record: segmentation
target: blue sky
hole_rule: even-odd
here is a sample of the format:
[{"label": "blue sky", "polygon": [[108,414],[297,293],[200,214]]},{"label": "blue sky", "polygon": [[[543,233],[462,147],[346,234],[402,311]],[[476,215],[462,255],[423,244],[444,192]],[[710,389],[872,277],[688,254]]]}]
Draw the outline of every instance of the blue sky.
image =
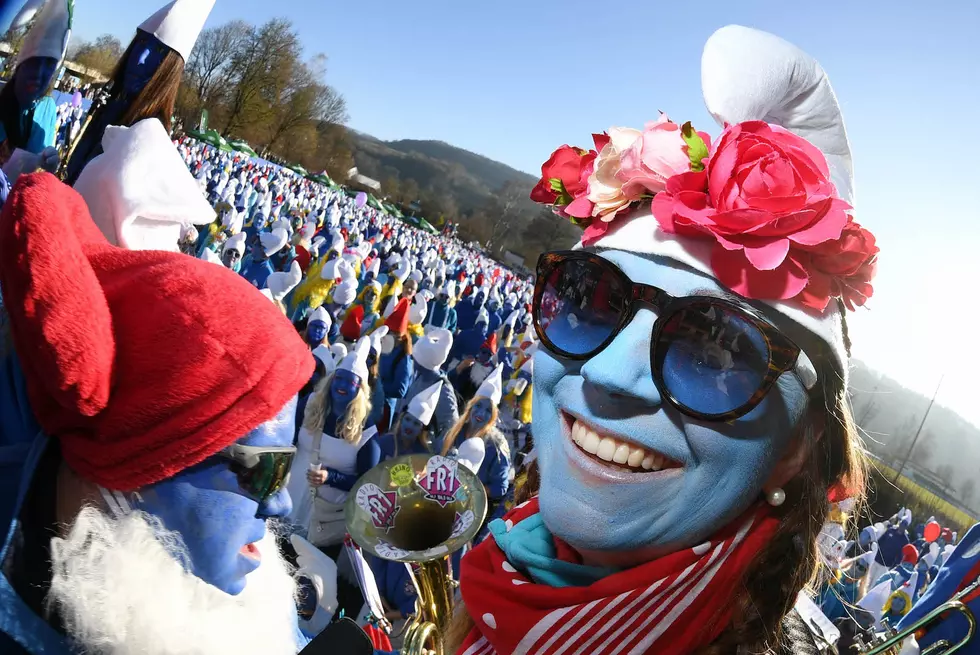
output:
[{"label": "blue sky", "polygon": [[[639,127],[662,111],[717,135],[700,97],[700,51],[709,34],[725,24],[739,23],[777,33],[817,57],[831,76],[847,122],[855,161],[858,220],[876,232],[882,249],[880,271],[870,309],[851,318],[856,355],[914,388],[931,393],[941,373],[947,373],[938,399],[980,424],[980,405],[973,394],[980,355],[975,329],[980,317],[975,289],[980,275],[980,166],[977,109],[980,105],[980,3],[907,0],[797,3],[761,1],[685,3],[509,0],[494,2],[360,0],[356,2],[218,0],[208,26],[239,17],[257,24],[278,15],[293,19],[308,53],[328,55],[327,81],[346,95],[352,127],[385,139],[429,137],[464,147],[533,174],[560,144],[589,145],[589,134],[616,125]],[[127,41],[138,23],[164,3],[158,0],[85,0],[77,5],[76,37],[89,39],[108,31]]]}]

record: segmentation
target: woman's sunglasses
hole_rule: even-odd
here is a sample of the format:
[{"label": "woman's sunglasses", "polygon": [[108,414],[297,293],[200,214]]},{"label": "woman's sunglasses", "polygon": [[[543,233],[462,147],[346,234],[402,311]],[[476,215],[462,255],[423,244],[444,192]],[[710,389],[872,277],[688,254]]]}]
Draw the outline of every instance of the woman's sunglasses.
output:
[{"label": "woman's sunglasses", "polygon": [[707,296],[674,297],[657,287],[634,283],[614,264],[594,254],[578,251],[561,251],[544,254],[539,258],[533,308],[534,327],[543,344],[559,356],[573,360],[588,360],[604,350],[630,322],[642,303],[653,307],[657,314],[650,351],[652,376],[660,395],[682,413],[704,421],[729,421],[744,415],[759,404],[781,374],[793,368],[808,391],[817,383],[815,369],[799,347],[753,309],[726,299]]},{"label": "woman's sunglasses", "polygon": [[287,484],[293,459],[296,453],[296,447],[256,447],[232,444],[217,454],[222,457],[231,461],[231,470],[236,476],[241,490],[261,503],[280,491]]}]

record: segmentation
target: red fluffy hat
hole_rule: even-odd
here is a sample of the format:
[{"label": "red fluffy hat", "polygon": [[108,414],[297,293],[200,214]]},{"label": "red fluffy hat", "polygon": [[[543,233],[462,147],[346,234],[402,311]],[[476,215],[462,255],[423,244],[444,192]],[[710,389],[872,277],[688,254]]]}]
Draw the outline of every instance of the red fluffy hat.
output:
[{"label": "red fluffy hat", "polygon": [[223,267],[176,253],[157,251],[131,251],[110,246],[95,225],[81,196],[48,173],[23,176],[12,191],[0,217],[0,284],[13,338],[26,377],[31,407],[46,433],[59,438],[65,460],[79,476],[112,490],[128,491],[163,480],[211,456],[275,416],[312,376],[313,356],[279,309],[238,275]]},{"label": "red fluffy hat", "polygon": [[396,305],[392,312],[385,321],[385,325],[389,328],[390,333],[401,335],[407,333],[409,322],[409,313],[411,302],[408,298],[401,298]]},{"label": "red fluffy hat", "polygon": [[498,348],[498,340],[496,332],[492,332],[481,346],[488,349],[492,353],[496,353]]},{"label": "red fluffy hat", "polygon": [[348,341],[356,341],[360,336],[364,315],[364,308],[360,305],[354,305],[348,313],[340,328],[341,335]]}]

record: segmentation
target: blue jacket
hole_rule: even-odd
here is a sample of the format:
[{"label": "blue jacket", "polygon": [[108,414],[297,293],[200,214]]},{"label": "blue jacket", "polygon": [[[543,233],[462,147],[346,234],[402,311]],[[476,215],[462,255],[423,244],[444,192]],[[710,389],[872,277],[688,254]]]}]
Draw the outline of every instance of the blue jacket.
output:
[{"label": "blue jacket", "polygon": [[479,312],[483,304],[478,304],[475,297],[464,298],[456,307],[457,319],[457,328],[460,330],[467,330],[473,328],[476,322]]},{"label": "blue jacket", "polygon": [[457,328],[458,320],[456,309],[433,299],[428,302],[428,312],[424,324],[428,326],[443,328],[455,333]]},{"label": "blue jacket", "polygon": [[366,420],[366,426],[377,426],[383,417],[386,400],[383,384],[379,377],[371,389],[371,410]]},{"label": "blue jacket", "polygon": [[485,485],[490,499],[501,499],[506,495],[509,485],[510,459],[495,438],[485,439],[485,456],[478,472],[479,479]]},{"label": "blue jacket", "polygon": [[388,605],[399,610],[404,618],[414,613],[417,593],[408,570],[408,564],[383,559],[369,555],[367,559],[374,575],[378,589]]},{"label": "blue jacket", "polygon": [[414,372],[414,359],[398,347],[389,353],[380,355],[379,368],[380,374],[386,399],[404,398],[408,392],[411,384]]},{"label": "blue jacket", "polygon": [[260,262],[256,261],[251,261],[247,266],[242,269],[241,274],[247,281],[260,290],[266,288],[268,278],[274,271],[271,261],[268,258]]},{"label": "blue jacket", "polygon": [[455,338],[447,361],[450,362],[456,359],[461,361],[468,357],[475,357],[481,347],[486,340],[489,333],[487,324],[480,323],[469,329],[462,330]]}]

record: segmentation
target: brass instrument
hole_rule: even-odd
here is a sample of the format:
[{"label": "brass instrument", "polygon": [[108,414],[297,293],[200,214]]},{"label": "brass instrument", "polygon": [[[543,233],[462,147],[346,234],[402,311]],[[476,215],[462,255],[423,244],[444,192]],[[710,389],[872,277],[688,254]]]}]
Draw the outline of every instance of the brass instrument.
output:
[{"label": "brass instrument", "polygon": [[951,655],[966,646],[974,636],[977,625],[976,618],[962,600],[980,587],[980,577],[977,580],[915,623],[899,631],[887,626],[884,632],[871,638],[868,644],[858,640],[857,648],[861,655],[881,655],[885,653],[897,653],[906,638],[935,623],[945,620],[944,615],[948,612],[959,612],[967,622],[967,632],[960,640],[954,643],[944,640],[939,640],[920,652],[920,655]]},{"label": "brass instrument", "polygon": [[385,559],[409,564],[418,594],[415,614],[406,626],[401,652],[406,655],[444,655],[443,636],[451,618],[455,585],[451,573],[450,556],[472,540],[482,524],[487,511],[487,499],[484,487],[476,475],[453,459],[437,455],[418,454],[399,457],[381,463],[363,475],[350,491],[345,508],[347,531],[364,551]]}]

